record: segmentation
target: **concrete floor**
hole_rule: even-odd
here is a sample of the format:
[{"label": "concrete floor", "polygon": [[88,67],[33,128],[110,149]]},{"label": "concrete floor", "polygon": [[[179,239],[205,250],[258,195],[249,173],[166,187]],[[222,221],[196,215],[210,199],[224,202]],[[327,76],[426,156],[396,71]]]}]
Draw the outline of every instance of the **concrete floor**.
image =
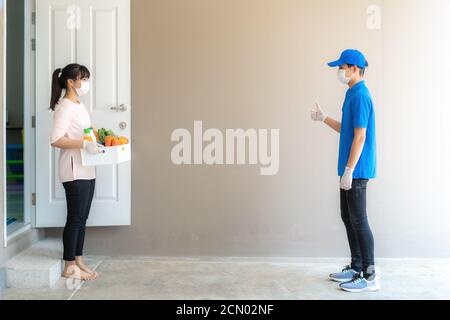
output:
[{"label": "concrete floor", "polygon": [[272,300],[287,299],[328,300],[365,299],[450,299],[450,260],[400,260],[388,259],[378,260],[378,268],[382,283],[382,290],[376,293],[353,294],[340,291],[337,284],[326,279],[328,274],[339,269],[347,261],[338,259],[313,259],[207,258],[196,259],[184,258],[157,258],[135,257],[114,258],[90,257],[87,262],[101,274],[95,282],[82,283],[69,290],[66,281],[62,279],[51,289],[30,290],[6,289],[3,298],[8,300],[43,299],[47,300],[60,299],[88,300],[95,299],[134,299],[138,300],[157,299],[181,300],[188,299],[238,299],[267,299]]}]

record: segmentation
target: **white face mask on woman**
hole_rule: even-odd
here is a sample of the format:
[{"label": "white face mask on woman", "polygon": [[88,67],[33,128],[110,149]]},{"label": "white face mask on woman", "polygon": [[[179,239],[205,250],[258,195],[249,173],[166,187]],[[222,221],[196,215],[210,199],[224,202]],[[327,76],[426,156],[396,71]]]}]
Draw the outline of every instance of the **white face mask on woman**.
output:
[{"label": "white face mask on woman", "polygon": [[338,72],[338,77],[339,81],[343,83],[343,84],[347,84],[351,81],[351,77],[347,78],[346,75],[346,70],[344,69],[339,69]]},{"label": "white face mask on woman", "polygon": [[78,96],[80,96],[84,95],[88,93],[90,89],[90,82],[88,81],[81,81],[81,87],[79,88],[75,88],[76,92],[77,92]]}]

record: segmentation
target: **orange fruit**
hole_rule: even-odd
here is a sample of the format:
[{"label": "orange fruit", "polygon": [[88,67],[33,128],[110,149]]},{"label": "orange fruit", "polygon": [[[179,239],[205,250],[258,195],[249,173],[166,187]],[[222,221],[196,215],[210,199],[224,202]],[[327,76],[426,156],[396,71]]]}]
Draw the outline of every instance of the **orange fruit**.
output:
[{"label": "orange fruit", "polygon": [[120,145],[120,142],[118,138],[114,138],[112,141],[112,146],[116,146]]},{"label": "orange fruit", "polygon": [[105,146],[108,147],[112,146],[112,143],[114,138],[111,136],[106,136],[105,139]]},{"label": "orange fruit", "polygon": [[119,138],[119,141],[121,145],[125,145],[129,143],[127,142],[129,142],[127,138],[122,136],[122,137]]}]

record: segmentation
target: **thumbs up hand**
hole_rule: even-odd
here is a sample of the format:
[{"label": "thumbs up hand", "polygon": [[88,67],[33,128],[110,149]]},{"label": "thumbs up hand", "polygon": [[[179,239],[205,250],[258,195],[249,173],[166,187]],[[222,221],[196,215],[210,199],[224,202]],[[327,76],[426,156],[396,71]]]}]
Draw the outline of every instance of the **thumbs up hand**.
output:
[{"label": "thumbs up hand", "polygon": [[311,119],[314,121],[319,121],[323,122],[325,121],[327,117],[324,113],[319,104],[319,103],[316,102],[315,105],[315,109],[314,107],[311,111]]}]

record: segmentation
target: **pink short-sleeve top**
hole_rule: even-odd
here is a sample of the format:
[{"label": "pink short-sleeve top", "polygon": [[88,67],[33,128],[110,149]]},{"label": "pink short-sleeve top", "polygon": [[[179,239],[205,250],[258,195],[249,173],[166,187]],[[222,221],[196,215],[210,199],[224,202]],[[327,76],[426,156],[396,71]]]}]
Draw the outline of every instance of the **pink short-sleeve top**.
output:
[{"label": "pink short-sleeve top", "polygon": [[[76,103],[63,97],[56,106],[53,116],[53,125],[51,135],[49,138],[51,145],[63,137],[67,137],[71,139],[80,140],[84,139],[84,129],[92,127],[89,112],[83,103]],[[61,149],[59,160],[59,176],[61,183],[70,182],[76,180],[91,180],[96,178],[96,173],[95,166],[83,166],[81,158],[81,149]]]}]

